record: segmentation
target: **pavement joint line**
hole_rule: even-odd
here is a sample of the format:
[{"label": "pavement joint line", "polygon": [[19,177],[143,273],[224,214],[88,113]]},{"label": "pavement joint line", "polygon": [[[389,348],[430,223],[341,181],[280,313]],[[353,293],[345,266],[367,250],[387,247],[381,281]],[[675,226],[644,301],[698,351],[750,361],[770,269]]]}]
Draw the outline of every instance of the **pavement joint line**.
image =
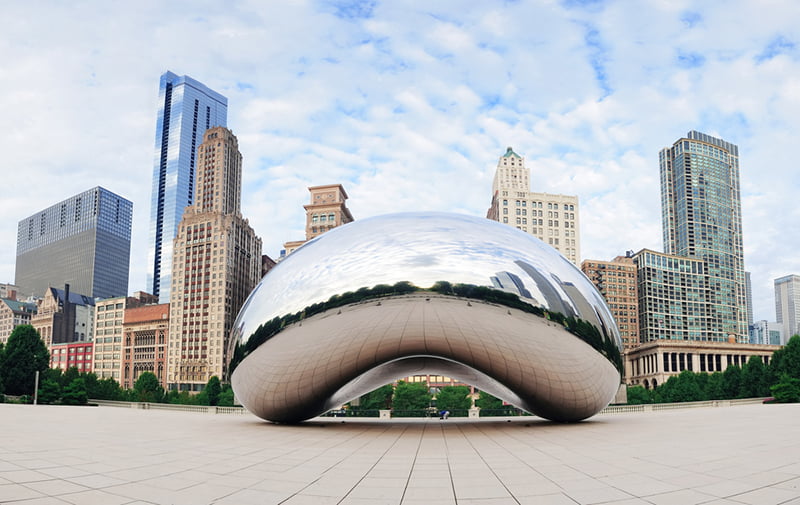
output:
[{"label": "pavement joint line", "polygon": [[[458,504],[458,496],[456,492],[455,485],[455,481],[453,477],[452,467],[450,463],[450,459],[448,456],[447,461],[448,472],[450,479],[451,489],[455,503]],[[439,427],[445,448],[446,453],[449,454],[450,452],[449,446],[446,435],[444,431],[444,425],[439,424]]]},{"label": "pavement joint line", "polygon": [[403,489],[403,492],[400,498],[400,504],[402,504],[405,498],[408,487],[411,480],[419,453],[422,446],[422,442],[425,437],[426,430],[428,429],[428,424],[423,425],[415,451],[414,456],[411,463],[405,485]]},{"label": "pavement joint line", "polygon": [[[324,471],[320,472],[319,476],[299,490],[289,496],[285,499],[279,502],[279,505],[289,500],[298,495],[318,482],[329,472],[337,466],[343,461],[347,459],[347,454],[330,465]],[[339,447],[367,433],[367,430],[362,430],[348,438],[332,446],[333,447]],[[359,446],[359,450],[363,448],[377,437],[372,437]],[[383,428],[379,435],[385,434],[392,426],[382,426]],[[300,465],[308,462],[307,460],[303,463],[299,463],[291,468],[293,469]],[[351,451],[351,454],[355,453],[358,451]],[[301,447],[298,451],[303,449]],[[325,426],[317,425],[323,427]]]},{"label": "pavement joint line", "polygon": [[382,460],[388,453],[402,438],[404,434],[408,431],[408,427],[406,426],[395,439],[389,447],[384,450],[380,457],[375,460],[373,464],[369,468],[337,503],[338,504],[342,503],[353,491],[366,477]]},{"label": "pavement joint line", "polygon": [[[470,446],[474,452],[478,455],[480,459],[489,471],[493,474],[495,478],[503,487],[512,499],[519,505],[520,503],[516,496],[514,494],[508,487],[504,481],[499,477],[493,467],[486,460],[482,453],[477,450],[471,438],[464,433],[463,425],[458,427],[459,431],[461,432],[462,436]],[[485,434],[479,429],[475,430],[485,437]],[[498,446],[497,442],[491,441],[496,446]],[[505,450],[506,454],[511,454],[508,450]],[[516,457],[512,454],[516,459]]]}]

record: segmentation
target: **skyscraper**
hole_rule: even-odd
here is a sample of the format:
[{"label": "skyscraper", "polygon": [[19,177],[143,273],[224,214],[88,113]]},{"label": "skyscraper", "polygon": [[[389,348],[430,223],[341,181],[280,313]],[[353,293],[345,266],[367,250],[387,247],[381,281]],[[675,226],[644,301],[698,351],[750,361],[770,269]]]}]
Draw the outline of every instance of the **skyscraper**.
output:
[{"label": "skyscraper", "polygon": [[776,312],[776,321],[782,328],[783,345],[795,334],[800,334],[800,275],[787,275],[774,280]]},{"label": "skyscraper", "polygon": [[690,131],[687,136],[676,141],[672,147],[662,149],[659,154],[661,183],[663,236],[665,253],[699,259],[705,261],[709,298],[708,329],[710,340],[717,340],[716,334],[743,343],[748,342],[745,277],[743,256],[738,147],[733,144],[697,131]]},{"label": "skyscraper", "polygon": [[197,147],[202,140],[205,130],[215,126],[226,126],[227,114],[227,98],[188,76],[180,76],[168,71],[161,76],[160,84],[151,203],[150,236],[150,248],[148,254],[148,288],[164,303],[169,300],[173,240],[177,233],[177,228],[186,207],[194,202],[194,197]]},{"label": "skyscraper", "polygon": [[228,373],[228,343],[235,318],[244,302],[261,278],[262,243],[240,211],[242,175],[242,157],[238,149],[238,141],[231,131],[221,126],[207,130],[198,151],[198,171],[195,203],[184,212],[174,244],[169,331],[167,382],[171,389],[200,391],[212,375],[224,380]]},{"label": "skyscraper", "polygon": [[49,287],[61,287],[70,283],[74,292],[101,298],[126,295],[128,286],[132,213],[132,202],[101,187],[95,187],[58,203],[19,222],[18,227],[15,282],[22,294],[43,297]]},{"label": "skyscraper", "polygon": [[499,159],[493,182],[491,207],[487,212],[486,218],[508,224],[533,235],[556,249],[577,267],[580,257],[579,207],[577,196],[530,192],[530,170],[525,165],[525,159],[508,147],[506,153]]}]

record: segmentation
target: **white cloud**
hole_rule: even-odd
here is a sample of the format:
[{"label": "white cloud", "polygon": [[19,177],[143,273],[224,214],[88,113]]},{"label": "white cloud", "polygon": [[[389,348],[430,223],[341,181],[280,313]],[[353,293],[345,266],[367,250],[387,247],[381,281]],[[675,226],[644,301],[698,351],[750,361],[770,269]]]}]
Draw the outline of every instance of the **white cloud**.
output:
[{"label": "white cloud", "polygon": [[147,1],[130,5],[93,1],[77,4],[42,2],[6,4],[0,24],[0,51],[3,55],[0,99],[7,130],[0,136],[5,193],[0,203],[6,247],[0,248],[0,281],[13,281],[17,221],[80,191],[99,184],[134,201],[134,218],[131,290],[144,289],[158,76],[167,69],[192,76],[229,97],[229,125],[238,137],[244,157],[243,212],[264,239],[265,253],[275,256],[284,241],[302,238],[306,186],[342,182],[356,218],[399,210],[449,210],[485,215],[495,164],[507,145],[524,155],[532,169],[533,190],[575,194],[581,198],[583,256],[606,260],[629,249],[661,248],[657,152],[693,128],[720,136],[740,146],[746,267],[753,271],[757,318],[773,319],[772,278],[800,271],[795,230],[799,211],[792,206],[800,181],[792,162],[800,114],[800,3],[772,0],[765,2],[728,2],[724,7],[693,2],[599,3],[586,8],[553,1],[463,4],[450,1],[412,8],[392,1],[365,6],[330,2],[249,2],[184,4]]}]

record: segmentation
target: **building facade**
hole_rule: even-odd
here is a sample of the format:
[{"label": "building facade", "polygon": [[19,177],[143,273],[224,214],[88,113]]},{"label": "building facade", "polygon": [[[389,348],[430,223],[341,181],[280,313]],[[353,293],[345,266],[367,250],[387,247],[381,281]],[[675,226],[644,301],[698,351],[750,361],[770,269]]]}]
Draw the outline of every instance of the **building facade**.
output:
[{"label": "building facade", "polygon": [[556,249],[575,265],[579,265],[580,253],[580,224],[578,196],[530,192],[530,171],[525,165],[525,159],[508,147],[506,153],[500,157],[493,181],[491,206],[487,212],[487,218],[513,226],[538,238]]},{"label": "building facade", "polygon": [[30,324],[32,316],[36,314],[37,307],[35,303],[18,302],[15,300],[4,298],[0,298],[0,344],[5,344],[13,331],[17,326],[25,324]]},{"label": "building facade", "polygon": [[303,206],[306,211],[305,240],[291,241],[285,243],[282,257],[286,256],[308,241],[331,229],[353,221],[354,219],[346,204],[348,196],[341,184],[326,185],[309,187],[310,197],[310,203]]},{"label": "building facade", "polygon": [[132,210],[131,202],[101,187],[95,187],[58,203],[19,222],[17,240],[15,283],[25,295],[44,297],[49,287],[70,284],[75,292],[99,298],[126,295],[128,287]]},{"label": "building facade", "polygon": [[167,352],[169,324],[169,304],[155,304],[129,308],[124,311],[121,385],[125,388],[133,388],[136,381],[143,372],[151,372],[157,376],[162,387],[167,388],[167,378],[166,374],[167,364],[166,356]]},{"label": "building facade", "polygon": [[632,256],[637,267],[637,278],[639,302],[639,327],[641,343],[665,340],[683,340],[728,342],[727,334],[710,329],[709,319],[708,286],[705,261],[698,259],[674,255],[643,249]]},{"label": "building facade", "polygon": [[604,297],[613,315],[622,338],[625,352],[639,345],[640,338],[639,331],[639,305],[637,267],[632,255],[618,257],[611,261],[585,260],[581,263],[581,269],[597,288]]},{"label": "building facade", "polygon": [[23,294],[19,292],[19,288],[15,285],[4,283],[0,283],[0,299],[21,300]]},{"label": "building facade", "polygon": [[202,142],[204,132],[213,126],[226,126],[227,116],[227,98],[188,76],[180,76],[168,71],[161,76],[159,90],[150,220],[150,248],[148,252],[148,289],[164,303],[169,301],[173,242],[185,208],[194,203],[197,146]]},{"label": "building facade", "polygon": [[68,283],[63,290],[51,287],[47,290],[44,297],[38,300],[36,314],[31,317],[30,324],[37,330],[48,349],[54,344],[78,342],[91,342],[94,337],[94,301],[91,297],[71,291]]},{"label": "building facade", "polygon": [[753,302],[752,285],[751,276],[751,272],[745,271],[745,295],[747,320],[748,328],[753,325],[754,321]]},{"label": "building facade", "polygon": [[794,334],[800,334],[800,276],[796,275],[787,275],[774,280],[776,312],[776,322],[782,326],[782,343],[785,344]]},{"label": "building facade", "polygon": [[81,373],[93,371],[93,342],[70,342],[53,344],[50,348],[50,368],[59,368],[64,371],[74,366]]},{"label": "building facade", "polygon": [[659,154],[661,185],[663,237],[665,253],[698,259],[705,262],[708,287],[709,312],[705,315],[710,335],[732,336],[737,342],[748,343],[745,275],[743,255],[739,160],[738,149],[736,145],[700,132],[690,131],[686,137],[677,140],[672,147],[662,149]]},{"label": "building facade", "polygon": [[96,300],[95,321],[95,341],[93,370],[99,378],[112,378],[118,382],[122,383],[123,373],[123,347],[124,324],[126,311],[152,301],[148,293],[137,292],[138,297],[118,297],[100,300]]},{"label": "building facade", "polygon": [[750,343],[760,345],[785,345],[785,340],[783,336],[783,324],[775,322],[770,322],[766,320],[760,320],[754,322],[750,327]]},{"label": "building facade", "polygon": [[663,340],[645,343],[625,354],[625,382],[630,385],[640,385],[650,389],[664,383],[669,377],[678,375],[685,370],[696,372],[723,372],[730,366],[742,366],[753,356],[758,356],[768,365],[772,355],[781,346],[744,344],[735,342],[715,342]]},{"label": "building facade", "polygon": [[167,381],[170,389],[200,391],[212,375],[225,380],[228,374],[228,345],[233,323],[242,305],[261,278],[262,260],[262,243],[240,211],[242,158],[236,137],[226,128],[216,127],[208,130],[198,150],[198,172],[195,203],[186,209],[174,242],[173,276],[171,293]]}]

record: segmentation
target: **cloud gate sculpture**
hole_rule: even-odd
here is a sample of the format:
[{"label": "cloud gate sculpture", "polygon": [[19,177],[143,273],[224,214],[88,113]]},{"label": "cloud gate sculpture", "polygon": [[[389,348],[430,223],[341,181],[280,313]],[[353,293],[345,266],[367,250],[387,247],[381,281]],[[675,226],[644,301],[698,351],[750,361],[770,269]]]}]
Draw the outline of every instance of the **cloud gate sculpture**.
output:
[{"label": "cloud gate sculpture", "polygon": [[232,387],[241,404],[262,419],[285,423],[304,421],[399,378],[425,373],[454,377],[532,413],[556,421],[577,421],[598,413],[613,399],[622,378],[621,342],[617,327],[603,298],[583,274],[550,246],[515,228],[486,219],[447,213],[402,213],[363,219],[329,231],[296,250],[265,276],[247,300],[238,317],[228,355],[232,357]]}]

